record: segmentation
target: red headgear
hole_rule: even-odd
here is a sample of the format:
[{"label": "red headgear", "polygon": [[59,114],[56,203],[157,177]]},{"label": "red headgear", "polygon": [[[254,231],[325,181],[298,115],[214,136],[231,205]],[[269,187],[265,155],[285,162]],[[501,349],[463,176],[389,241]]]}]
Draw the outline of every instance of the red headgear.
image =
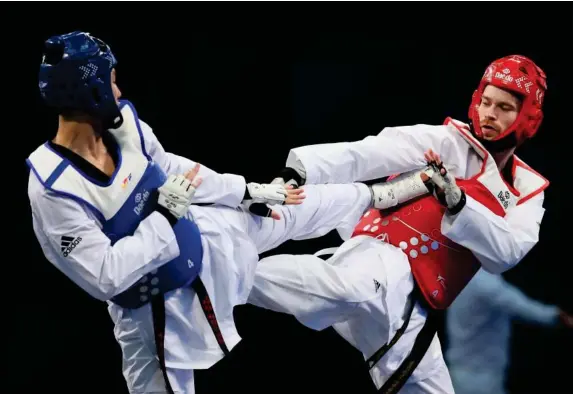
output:
[{"label": "red headgear", "polygon": [[483,138],[478,111],[482,94],[488,84],[516,93],[523,98],[521,110],[513,124],[501,134],[495,137],[492,141],[499,140],[514,132],[518,145],[535,135],[543,119],[542,104],[547,87],[545,73],[532,60],[520,55],[512,55],[494,61],[487,67],[478,87],[473,94],[469,112],[469,116],[473,124],[474,132],[478,138]]}]

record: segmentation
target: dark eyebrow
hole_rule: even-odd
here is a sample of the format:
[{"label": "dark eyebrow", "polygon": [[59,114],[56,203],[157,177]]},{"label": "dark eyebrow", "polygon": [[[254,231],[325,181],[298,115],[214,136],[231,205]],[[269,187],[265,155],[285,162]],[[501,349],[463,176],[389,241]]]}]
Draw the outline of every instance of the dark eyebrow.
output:
[{"label": "dark eyebrow", "polygon": [[502,101],[498,103],[498,105],[503,106],[508,106],[515,109],[516,108],[518,107],[512,103],[504,101]]},{"label": "dark eyebrow", "polygon": [[[502,105],[509,106],[515,109],[518,107],[514,104],[510,102],[506,101],[501,101],[497,102],[497,105]],[[484,94],[482,94],[482,98],[490,101],[494,101],[491,98]]]}]

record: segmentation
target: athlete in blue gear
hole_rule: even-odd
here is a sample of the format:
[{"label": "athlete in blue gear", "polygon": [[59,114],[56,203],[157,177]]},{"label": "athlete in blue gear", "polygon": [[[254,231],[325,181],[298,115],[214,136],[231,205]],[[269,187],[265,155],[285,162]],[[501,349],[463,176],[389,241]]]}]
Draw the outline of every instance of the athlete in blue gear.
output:
[{"label": "athlete in blue gear", "polygon": [[[105,301],[115,326],[114,334],[122,350],[124,376],[131,393],[194,393],[193,369],[209,368],[227,354],[240,340],[233,318],[233,307],[246,302],[252,286],[259,254],[271,249],[290,239],[303,239],[321,236],[336,228],[353,226],[372,203],[371,189],[362,183],[339,185],[314,185],[288,191],[281,185],[246,183],[242,176],[217,173],[190,160],[165,151],[148,125],[141,120],[131,102],[121,100],[115,72],[116,59],[105,43],[87,33],[75,32],[47,39],[40,69],[40,91],[46,103],[58,112],[59,124],[56,136],[38,147],[27,159],[30,170],[28,190],[35,234],[47,259],[77,285],[95,298]],[[260,202],[273,205],[273,219],[252,214],[245,205]],[[208,206],[198,206],[191,203],[215,203]]]}]

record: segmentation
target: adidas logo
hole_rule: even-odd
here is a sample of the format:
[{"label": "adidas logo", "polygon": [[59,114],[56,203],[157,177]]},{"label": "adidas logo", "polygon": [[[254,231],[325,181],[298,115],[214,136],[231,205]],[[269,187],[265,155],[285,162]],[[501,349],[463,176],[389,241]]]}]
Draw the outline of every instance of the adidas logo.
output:
[{"label": "adidas logo", "polygon": [[66,236],[62,236],[61,239],[61,250],[64,257],[67,257],[78,244],[82,241],[82,237],[73,238],[75,237]]}]

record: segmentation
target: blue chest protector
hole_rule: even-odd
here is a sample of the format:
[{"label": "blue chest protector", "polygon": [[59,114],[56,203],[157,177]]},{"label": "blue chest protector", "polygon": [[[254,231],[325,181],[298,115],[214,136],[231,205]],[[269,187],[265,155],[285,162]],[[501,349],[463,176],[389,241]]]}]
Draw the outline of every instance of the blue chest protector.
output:
[{"label": "blue chest protector", "polygon": [[[140,124],[135,109],[129,101],[122,101],[120,106],[124,121],[121,127],[109,131],[117,142],[119,159],[115,170],[109,182],[103,183],[90,177],[82,171],[70,160],[52,149],[48,143],[42,145],[30,155],[27,162],[33,172],[47,189],[78,201],[91,208],[102,224],[102,230],[111,241],[112,245],[122,238],[133,234],[142,220],[153,212],[157,203],[158,189],[166,180],[166,174],[152,159],[146,151]],[[113,302],[125,308],[138,308],[149,302],[151,298],[188,285],[196,278],[201,270],[203,253],[200,233],[195,223],[186,218],[181,218],[173,227],[180,252],[178,257],[144,276],[128,289],[112,298]]]},{"label": "blue chest protector", "polygon": [[[112,298],[113,302],[125,308],[138,308],[146,304],[152,296],[163,294],[181,287],[188,286],[198,275],[201,270],[203,253],[200,231],[195,223],[185,217],[178,220],[173,228],[180,251],[179,256],[157,269],[143,276],[140,280],[125,291]],[[150,161],[143,176],[126,202],[117,213],[103,225],[103,232],[109,237],[113,244],[119,239],[133,234],[141,221],[154,211],[158,195],[157,188],[164,184],[166,177],[164,172],[156,165]]]}]

